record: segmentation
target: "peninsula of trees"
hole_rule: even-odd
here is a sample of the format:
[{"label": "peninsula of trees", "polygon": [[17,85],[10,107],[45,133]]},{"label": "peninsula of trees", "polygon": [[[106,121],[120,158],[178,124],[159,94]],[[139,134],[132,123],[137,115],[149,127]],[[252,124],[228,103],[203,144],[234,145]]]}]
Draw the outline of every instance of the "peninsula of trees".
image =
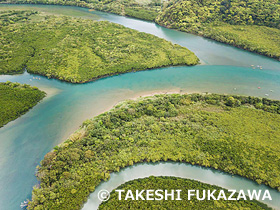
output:
[{"label": "peninsula of trees", "polygon": [[22,85],[18,83],[4,82],[6,83],[0,83],[0,108],[1,106],[0,113],[0,127],[4,126],[4,125],[13,120],[24,114],[30,109],[34,106],[46,96],[45,92],[39,90],[38,88],[29,86],[30,85]]},{"label": "peninsula of trees", "polygon": [[4,11],[0,13],[0,40],[2,44],[0,47],[0,74],[22,73],[26,69],[31,73],[43,75],[52,78],[74,83],[81,83],[91,81],[103,77],[123,73],[143,70],[166,66],[177,65],[193,65],[197,64],[199,60],[192,52],[185,48],[162,39],[150,34],[136,31],[117,24],[104,21],[96,21],[73,18],[62,16],[43,16],[31,11]]},{"label": "peninsula of trees", "polygon": [[195,94],[187,95],[174,94],[170,95],[160,95],[128,101],[118,104],[115,108],[92,119],[84,122],[80,129],[61,145],[55,147],[53,151],[47,154],[42,161],[37,174],[41,187],[35,187],[32,196],[32,200],[29,204],[29,209],[50,209],[54,210],[73,209],[80,209],[89,195],[101,181],[109,179],[111,172],[118,172],[121,168],[141,162],[174,161],[209,167],[248,178],[258,183],[262,183],[280,190],[280,102],[263,98],[210,94]]},{"label": "peninsula of trees", "polygon": [[[248,200],[230,201],[221,199],[217,200],[198,200],[194,196],[189,202],[188,197],[188,190],[197,190],[201,191],[200,198],[202,198],[202,190],[209,190],[211,191],[216,190],[218,191],[214,194],[217,198],[219,190],[224,190],[227,198],[232,194],[225,189],[220,187],[199,182],[194,180],[172,177],[154,177],[152,176],[147,178],[133,180],[119,186],[116,190],[123,190],[126,192],[130,189],[133,193],[137,190],[159,190],[157,189],[172,191],[170,190],[178,189],[182,190],[179,197],[183,200],[166,200],[156,201],[140,200],[134,201],[130,200],[124,200],[123,196],[121,201],[118,198],[119,194],[115,190],[111,192],[109,200],[100,204],[99,210],[131,209],[150,209],[155,210],[168,209],[173,210],[177,209],[192,210],[200,210],[205,209],[209,210],[226,209],[247,209],[256,210],[271,209],[266,205],[257,201],[253,200],[253,201]],[[146,198],[146,193],[144,192],[142,197]],[[233,198],[237,198],[236,194]]]},{"label": "peninsula of trees", "polygon": [[160,25],[171,28],[200,35],[206,37],[244,49],[274,58],[280,60],[280,4],[279,0],[200,0],[149,0],[145,1],[133,0],[122,0],[118,1],[104,0],[66,0],[62,1],[58,0],[6,0],[7,3],[24,3],[47,4],[72,5],[96,9],[102,11],[114,13],[146,20],[154,21]]}]

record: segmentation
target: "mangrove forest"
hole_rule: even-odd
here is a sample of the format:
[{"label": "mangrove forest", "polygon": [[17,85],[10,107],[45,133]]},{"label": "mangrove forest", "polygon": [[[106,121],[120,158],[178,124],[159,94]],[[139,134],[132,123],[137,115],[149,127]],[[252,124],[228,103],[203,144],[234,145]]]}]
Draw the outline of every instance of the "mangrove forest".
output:
[{"label": "mangrove forest", "polygon": [[4,3],[47,4],[67,5],[85,7],[96,10],[118,14],[156,22],[162,26],[196,34],[238,47],[244,49],[280,60],[280,5],[279,0],[248,0],[244,1],[234,0],[170,0],[163,1],[159,0],[149,0],[145,1],[133,0],[107,1],[109,0],[42,0],[5,0]]},{"label": "mangrove forest", "polygon": [[80,129],[73,134],[62,144],[46,155],[38,169],[37,176],[40,182],[40,187],[34,187],[32,199],[29,204],[29,209],[50,209],[55,210],[70,209],[80,209],[90,193],[94,191],[96,186],[102,181],[109,179],[111,172],[118,172],[121,168],[142,162],[174,161],[209,167],[248,178],[260,184],[265,184],[280,191],[279,163],[280,155],[280,101],[271,100],[264,98],[228,95],[206,94],[193,94],[189,95],[173,94],[164,94],[127,101],[120,103],[111,110],[83,123]]},{"label": "mangrove forest", "polygon": [[73,83],[82,83],[94,80],[103,77],[123,73],[167,66],[182,65],[194,65],[198,63],[199,59],[188,49],[172,43],[152,35],[127,28],[121,25],[104,21],[98,21],[86,20],[79,18],[72,18],[64,16],[51,16],[39,14],[35,11],[2,11],[0,14],[0,20],[2,23],[0,26],[0,74],[6,74],[21,73],[26,69],[29,73],[38,74],[57,79]]},{"label": "mangrove forest", "polygon": [[4,125],[13,120],[14,120],[25,113],[34,106],[45,97],[46,93],[42,91],[35,87],[31,87],[30,85],[23,84],[25,85],[18,84],[20,83],[4,82],[6,83],[0,83],[0,108],[1,106],[0,113],[0,127],[4,126]]}]

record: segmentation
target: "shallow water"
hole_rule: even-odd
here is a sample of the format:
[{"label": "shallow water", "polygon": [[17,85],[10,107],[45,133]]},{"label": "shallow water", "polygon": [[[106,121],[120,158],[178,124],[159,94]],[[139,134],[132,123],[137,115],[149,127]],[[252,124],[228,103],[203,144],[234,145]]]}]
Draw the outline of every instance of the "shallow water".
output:
[{"label": "shallow water", "polygon": [[[48,97],[26,114],[0,129],[0,204],[2,210],[19,209],[20,202],[31,197],[32,188],[37,182],[34,175],[36,167],[43,158],[45,154],[75,131],[83,121],[107,110],[120,101],[153,92],[174,90],[185,93],[196,92],[206,92],[251,95],[265,97],[265,94],[269,94],[268,98],[280,99],[280,62],[272,59],[222,44],[200,37],[164,28],[152,23],[100,12],[90,12],[84,8],[61,6],[27,5],[0,5],[0,10],[4,8],[15,9],[22,9],[27,8],[39,10],[50,13],[58,13],[97,20],[109,20],[142,31],[150,33],[187,47],[196,53],[204,65],[200,65],[192,67],[171,67],[120,75],[102,79],[86,84],[70,84],[56,80],[26,73],[13,76],[0,76],[0,82],[9,81],[24,83],[39,87],[50,93]],[[263,70],[250,68],[251,64],[263,66]],[[277,194],[280,201],[280,194]]]}]

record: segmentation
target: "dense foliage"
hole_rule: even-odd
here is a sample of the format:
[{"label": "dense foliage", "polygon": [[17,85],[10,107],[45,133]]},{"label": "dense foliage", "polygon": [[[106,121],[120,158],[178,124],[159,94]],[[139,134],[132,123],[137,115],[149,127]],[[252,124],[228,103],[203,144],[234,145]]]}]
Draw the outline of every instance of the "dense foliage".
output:
[{"label": "dense foliage", "polygon": [[119,1],[113,0],[7,0],[4,2],[15,3],[48,4],[68,5],[75,6],[85,7],[106,12],[114,13],[116,14],[134,17],[150,21],[154,21],[158,14],[161,9],[161,0],[117,0]]},{"label": "dense foliage", "polygon": [[9,11],[4,10],[0,11],[0,26],[5,26],[16,23],[20,22],[22,23],[26,21],[30,20],[30,17],[35,14],[39,14],[35,11]]},{"label": "dense foliage", "polygon": [[156,22],[167,27],[174,28],[208,37],[218,41],[226,43],[251,51],[255,52],[278,59],[280,59],[280,8],[280,0],[248,0],[244,1],[236,0],[202,0],[198,1],[194,0],[182,0],[170,5],[157,18]]},{"label": "dense foliage", "polygon": [[4,83],[0,83],[0,108],[1,106],[0,113],[0,127],[4,126],[4,125],[13,120],[14,120],[25,113],[34,106],[41,100],[45,97],[45,93],[37,88],[36,87],[32,87],[28,85],[22,85],[18,83],[15,83],[8,82]]},{"label": "dense foliage", "polygon": [[280,59],[280,30],[275,28],[270,28],[265,26],[247,25],[249,26],[237,25],[223,25],[221,26],[214,26],[205,28],[203,32],[203,36],[214,39],[221,42],[233,45],[240,48],[244,49],[274,58]]},{"label": "dense foliage", "polygon": [[[0,74],[8,74],[23,73],[25,65],[29,58],[31,53],[31,49],[22,47],[20,43],[13,41],[13,35],[15,38],[18,30],[16,27],[18,24],[23,23],[30,21],[30,17],[34,15],[37,12],[27,11],[0,11]],[[18,41],[22,37],[17,37]]]},{"label": "dense foliage", "polygon": [[[99,207],[100,210],[130,209],[146,209],[161,210],[166,209],[179,210],[200,210],[205,209],[209,210],[211,209],[215,210],[220,209],[250,209],[254,210],[265,209],[272,209],[267,207],[268,206],[257,201],[244,200],[234,201],[223,200],[223,199],[215,201],[213,200],[197,200],[196,197],[192,197],[191,201],[188,200],[188,190],[198,190],[201,192],[204,190],[218,190],[214,194],[217,198],[219,190],[223,190],[228,198],[231,193],[224,189],[217,186],[207,184],[192,180],[173,177],[154,177],[152,176],[147,178],[133,180],[121,185],[116,189],[121,190],[125,190],[126,193],[129,189],[133,192],[137,190],[157,190],[159,189],[164,190],[168,190],[169,194],[173,190],[182,190],[179,197],[183,200],[169,200],[153,201],[144,200],[133,201],[129,200],[129,201],[124,200],[125,196],[122,196],[122,200],[118,200],[118,193],[114,190],[110,195],[110,199],[107,201],[102,203]],[[145,192],[142,194],[145,199],[146,195]],[[200,196],[202,198],[202,192]],[[125,193],[121,194],[125,195]]]},{"label": "dense foliage", "polygon": [[[74,83],[78,83],[85,82],[109,75],[173,65],[194,65],[198,63],[198,59],[194,54],[185,48],[152,35],[136,31],[117,24],[103,21],[97,22],[89,20],[78,19],[66,17],[59,17],[47,16],[40,20],[25,22],[25,24],[18,23],[0,26],[0,40],[2,44],[0,47],[0,73],[4,74],[16,72],[22,72],[25,66],[28,72],[47,76]],[[11,11],[10,13],[13,15],[17,12]]]},{"label": "dense foliage", "polygon": [[279,0],[247,0],[245,1],[235,0],[181,0],[179,1],[175,1],[175,3],[166,8],[160,16],[159,21],[164,23],[169,24],[179,27],[187,27],[193,29],[200,26],[205,23],[217,23],[222,22],[235,25],[261,25],[280,29],[280,4]]},{"label": "dense foliage", "polygon": [[149,20],[154,20],[163,9],[163,15],[159,18],[163,21],[168,21],[169,23],[180,24],[184,24],[184,26],[192,27],[192,24],[201,23],[209,23],[215,21],[222,21],[231,24],[246,25],[248,24],[263,25],[275,28],[280,28],[280,5],[279,0],[209,0],[143,0],[120,0],[116,1],[112,0],[7,0],[2,2],[19,3],[46,4],[51,4],[68,5],[86,7],[108,12],[135,17],[137,18]]},{"label": "dense foliage", "polygon": [[70,209],[79,209],[88,196],[102,180],[108,180],[111,172],[115,172],[126,166],[141,162],[172,161],[185,162],[218,169],[233,174],[237,174],[280,190],[280,101],[242,96],[233,96],[210,94],[202,95],[198,94],[186,95],[175,94],[171,95],[161,95],[145,98],[141,98],[135,101],[127,101],[118,105],[110,111],[84,122],[82,127],[65,142],[46,155],[42,161],[37,174],[40,184],[40,188],[34,187],[32,199],[29,205],[29,209],[50,209],[55,210]]},{"label": "dense foliage", "polygon": [[[24,0],[7,0],[3,2],[20,3],[55,4],[64,5],[72,5],[97,9],[98,10],[134,17],[141,19],[154,21],[163,26],[197,34],[244,49],[278,59],[280,59],[280,44],[279,40],[280,28],[280,1],[278,0],[195,0],[167,0],[163,1],[157,0],[121,0],[119,1],[105,0]],[[271,36],[271,40],[266,38]]]}]

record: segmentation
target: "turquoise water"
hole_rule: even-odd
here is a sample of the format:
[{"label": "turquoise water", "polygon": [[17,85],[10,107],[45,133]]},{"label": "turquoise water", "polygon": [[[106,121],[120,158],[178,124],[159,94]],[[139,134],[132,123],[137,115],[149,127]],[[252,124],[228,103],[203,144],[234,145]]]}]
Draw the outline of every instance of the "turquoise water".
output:
[{"label": "turquoise water", "polygon": [[[0,209],[9,210],[19,209],[20,202],[31,197],[32,188],[37,182],[34,175],[36,167],[43,158],[45,154],[75,131],[83,121],[107,110],[120,101],[141,95],[145,95],[154,92],[179,91],[184,93],[199,92],[206,92],[251,95],[265,97],[265,94],[269,94],[268,98],[280,99],[280,62],[272,59],[222,44],[200,37],[160,27],[152,23],[100,12],[90,12],[86,9],[74,7],[33,5],[0,5],[0,9],[6,7],[17,9],[27,7],[47,11],[97,20],[107,20],[125,25],[132,28],[150,33],[187,47],[196,53],[201,60],[203,65],[191,67],[176,67],[164,68],[115,76],[84,84],[70,84],[26,73],[13,76],[0,76],[0,82],[9,81],[24,83],[39,87],[49,93],[48,97],[26,114],[0,129]],[[250,68],[251,64],[263,66],[263,70]],[[279,192],[277,195],[280,201]],[[172,172],[175,169],[171,167]]]}]

